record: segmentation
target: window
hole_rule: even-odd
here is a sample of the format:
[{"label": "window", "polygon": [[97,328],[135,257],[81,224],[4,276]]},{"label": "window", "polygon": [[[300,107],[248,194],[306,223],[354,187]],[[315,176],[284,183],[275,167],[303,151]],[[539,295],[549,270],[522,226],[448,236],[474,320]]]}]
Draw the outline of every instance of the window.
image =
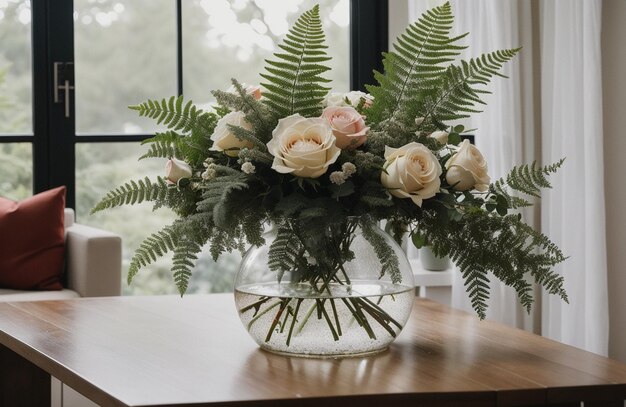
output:
[{"label": "window", "polygon": [[[130,179],[163,174],[164,160],[136,161],[142,150],[140,142],[158,130],[154,121],[141,118],[125,107],[145,101],[180,94],[207,109],[213,101],[210,90],[228,88],[231,76],[248,83],[259,83],[264,59],[271,56],[278,41],[301,12],[319,3],[332,61],[332,87],[339,91],[362,86],[362,69],[370,73],[373,66],[366,55],[374,55],[377,62],[383,48],[363,37],[385,30],[381,43],[386,44],[386,14],[386,2],[375,0],[296,0],[288,2],[265,0],[8,0],[0,3],[0,36],[3,46],[0,50],[0,73],[4,72],[5,80],[0,86],[11,103],[0,100],[0,118],[10,117],[15,120],[0,122],[0,170],[1,174],[18,172],[18,177],[1,177],[0,194],[17,199],[63,183],[68,186],[68,206],[75,207],[80,222],[108,229],[123,236],[125,270],[134,250],[147,235],[173,220],[173,215],[164,210],[152,212],[149,204],[133,207],[124,207],[90,216],[88,211],[111,188]],[[189,291],[222,291],[230,287],[240,256],[235,254],[214,263],[207,257],[201,258]],[[133,285],[123,287],[126,294],[172,293],[176,287],[170,282],[170,261],[166,259],[141,271]],[[356,41],[351,41],[359,27],[367,27]],[[53,83],[55,64],[57,83]]]}]

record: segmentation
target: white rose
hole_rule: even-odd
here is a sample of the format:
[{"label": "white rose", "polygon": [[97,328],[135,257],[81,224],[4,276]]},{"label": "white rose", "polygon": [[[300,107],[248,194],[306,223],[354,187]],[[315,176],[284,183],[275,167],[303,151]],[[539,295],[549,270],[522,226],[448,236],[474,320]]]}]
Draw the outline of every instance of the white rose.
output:
[{"label": "white rose", "polygon": [[[347,106],[351,106],[355,107],[359,105],[361,98],[365,99],[364,107],[370,107],[373,102],[374,97],[369,94],[359,91],[351,91],[346,93],[336,92],[329,93],[325,99],[323,105],[326,107],[335,106],[340,107]],[[349,100],[350,103],[346,103],[346,99]]]},{"label": "white rose", "polygon": [[267,144],[268,150],[275,157],[271,168],[280,173],[291,173],[296,176],[310,178],[316,178],[327,172],[328,166],[336,161],[341,151],[336,145],[336,140],[331,127],[327,120],[323,118],[306,118],[298,114],[295,114],[279,120],[277,126],[272,133],[272,139]]},{"label": "white rose", "polygon": [[454,189],[460,191],[465,191],[474,188],[482,192],[487,191],[490,183],[490,178],[488,174],[488,167],[486,161],[480,151],[474,145],[470,144],[469,140],[464,140],[457,152],[446,162],[445,166],[447,170],[446,179],[449,185],[454,185]]},{"label": "white rose", "polygon": [[235,111],[227,114],[218,121],[211,137],[213,144],[210,150],[217,151],[222,151],[230,157],[237,157],[240,149],[244,147],[252,148],[253,144],[247,141],[241,140],[229,129],[228,125],[231,125],[241,127],[247,130],[252,130],[252,126],[245,119],[245,114],[240,111]]},{"label": "white rose", "polygon": [[448,141],[448,133],[444,131],[435,131],[429,135],[429,137],[435,139],[438,143],[446,145]]},{"label": "white rose", "polygon": [[180,179],[185,178],[190,178],[193,172],[191,166],[185,162],[181,160],[174,158],[170,158],[167,162],[165,168],[167,181],[172,184],[176,184]]},{"label": "white rose", "polygon": [[384,167],[386,171],[381,173],[381,181],[391,194],[399,198],[411,198],[415,204],[421,207],[423,200],[430,198],[439,192],[440,188],[442,169],[435,155],[425,146],[416,142],[412,142],[397,149],[386,146],[384,156],[386,160]]}]

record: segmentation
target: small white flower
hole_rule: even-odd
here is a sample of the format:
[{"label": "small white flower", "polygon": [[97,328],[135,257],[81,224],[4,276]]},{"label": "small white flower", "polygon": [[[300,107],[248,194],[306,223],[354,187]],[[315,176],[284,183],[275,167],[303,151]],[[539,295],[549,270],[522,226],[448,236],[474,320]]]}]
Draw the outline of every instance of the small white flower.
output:
[{"label": "small white flower", "polygon": [[424,117],[418,117],[415,119],[415,123],[417,126],[421,125],[424,120]]},{"label": "small white flower", "polygon": [[202,179],[206,180],[210,180],[215,178],[217,175],[217,173],[214,167],[213,166],[209,166],[202,174]]},{"label": "small white flower", "polygon": [[247,174],[251,174],[255,173],[256,168],[255,167],[251,162],[244,162],[241,166],[242,173],[243,172]]},{"label": "small white flower", "polygon": [[342,169],[343,173],[345,176],[345,178],[347,178],[354,174],[356,171],[356,167],[353,163],[349,162],[347,162],[342,165]]},{"label": "small white flower", "polygon": [[344,183],[346,179],[344,172],[340,171],[336,171],[331,173],[329,177],[331,182],[337,185],[340,185]]},{"label": "small white flower", "polygon": [[214,162],[213,158],[209,157],[203,161],[203,165],[206,169],[207,168],[213,164]]},{"label": "small white flower", "polygon": [[446,144],[448,142],[448,138],[449,134],[447,132],[443,131],[435,131],[429,135],[430,138],[435,139],[438,143],[442,144]]},{"label": "small white flower", "polygon": [[309,265],[317,265],[317,263],[316,259],[307,252],[305,255],[306,260]]}]

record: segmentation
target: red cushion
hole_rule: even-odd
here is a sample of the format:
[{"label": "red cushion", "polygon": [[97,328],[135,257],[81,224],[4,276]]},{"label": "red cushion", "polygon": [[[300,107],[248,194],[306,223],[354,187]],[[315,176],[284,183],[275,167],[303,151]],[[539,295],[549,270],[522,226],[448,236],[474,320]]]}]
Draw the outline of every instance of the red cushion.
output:
[{"label": "red cushion", "polygon": [[36,195],[19,203],[5,198],[0,197],[0,288],[4,288],[24,290],[59,290],[63,288],[61,281],[64,261],[64,229],[65,187],[59,187]]}]

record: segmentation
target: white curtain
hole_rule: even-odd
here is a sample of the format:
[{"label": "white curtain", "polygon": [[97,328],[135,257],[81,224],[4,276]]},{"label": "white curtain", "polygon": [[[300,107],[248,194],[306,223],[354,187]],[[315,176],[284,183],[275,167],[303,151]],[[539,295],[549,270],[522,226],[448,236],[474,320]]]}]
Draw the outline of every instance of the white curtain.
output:
[{"label": "white curtain", "polygon": [[[492,180],[505,175],[512,166],[537,160],[548,164],[564,156],[568,157],[565,167],[553,178],[554,190],[545,194],[541,206],[541,223],[538,209],[524,211],[525,220],[548,235],[571,257],[557,270],[565,276],[570,305],[564,304],[557,298],[538,295],[536,306],[542,312],[529,316],[519,306],[513,290],[496,281],[492,285],[488,318],[539,333],[554,339],[602,354],[607,354],[608,332],[608,312],[604,231],[601,86],[600,65],[600,15],[601,1],[561,0],[540,3],[540,8],[534,14],[529,0],[452,0],[456,34],[471,32],[463,41],[468,46],[461,58],[474,57],[494,50],[523,46],[521,53],[503,68],[509,79],[494,78],[490,86],[491,94],[486,99],[487,105],[482,112],[463,122],[467,127],[476,128],[476,143],[487,159]],[[461,279],[457,272],[453,286],[452,303],[454,307],[471,310]],[[409,18],[413,22],[427,9],[444,3],[436,0],[409,0]],[[534,44],[540,44],[540,49],[533,49]]]},{"label": "white curtain", "polygon": [[554,189],[546,194],[542,208],[542,229],[556,241],[570,258],[558,269],[565,278],[565,286],[570,298],[570,305],[564,304],[552,297],[544,296],[542,327],[543,335],[587,350],[606,355],[608,351],[608,321],[604,191],[603,174],[603,142],[600,39],[601,27],[601,0],[558,0],[541,3],[541,11],[542,145],[543,162],[553,162],[563,156],[567,157],[565,168]]}]

